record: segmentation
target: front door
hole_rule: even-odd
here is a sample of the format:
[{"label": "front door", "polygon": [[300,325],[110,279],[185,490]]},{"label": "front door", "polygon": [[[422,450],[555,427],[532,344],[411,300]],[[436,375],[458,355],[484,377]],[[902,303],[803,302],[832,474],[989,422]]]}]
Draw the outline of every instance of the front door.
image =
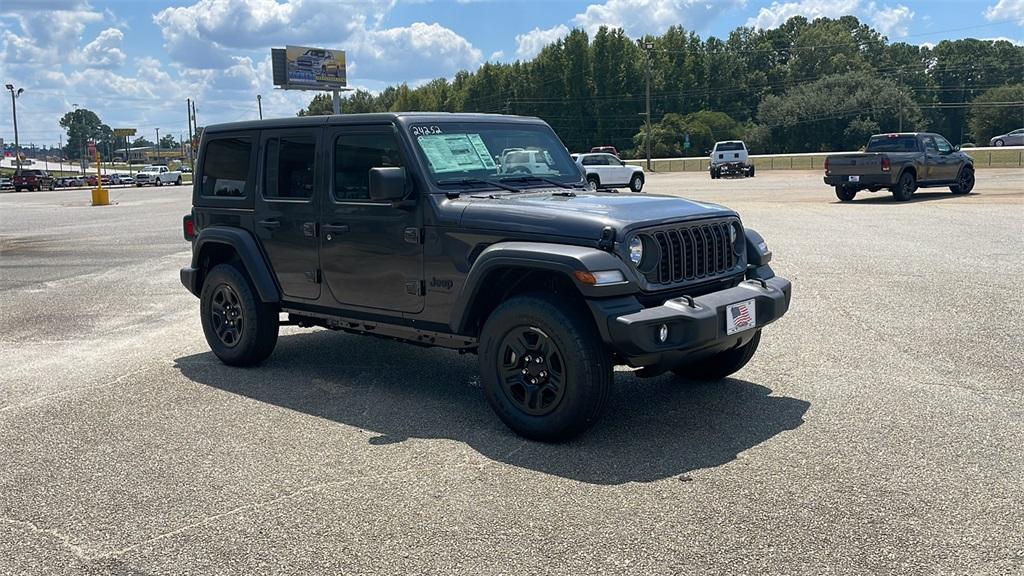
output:
[{"label": "front door", "polygon": [[955,156],[953,147],[946,139],[941,136],[935,136],[936,145],[941,162],[937,163],[939,168],[936,178],[941,180],[952,181],[957,177],[960,165],[959,159]]},{"label": "front door", "polygon": [[318,202],[323,179],[317,165],[319,131],[272,130],[263,132],[261,137],[259,183],[255,206],[255,231],[266,253],[284,295],[289,298],[314,300],[320,296],[318,257],[317,219],[319,215]]},{"label": "front door", "polygon": [[327,288],[333,301],[339,305],[412,313],[423,309],[423,258],[420,212],[422,203],[406,202],[400,207],[390,202],[372,201],[369,196],[369,169],[377,167],[407,166],[392,124],[376,127],[338,127],[329,129],[327,142],[330,152],[330,194],[326,194],[321,218],[320,261]]}]

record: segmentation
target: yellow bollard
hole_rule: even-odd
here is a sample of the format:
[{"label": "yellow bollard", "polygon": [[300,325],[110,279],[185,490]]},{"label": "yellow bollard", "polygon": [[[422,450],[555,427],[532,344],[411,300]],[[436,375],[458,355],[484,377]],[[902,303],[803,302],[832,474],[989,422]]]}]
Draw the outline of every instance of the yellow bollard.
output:
[{"label": "yellow bollard", "polygon": [[104,206],[109,205],[109,193],[107,189],[103,188],[102,181],[102,162],[98,150],[95,154],[95,158],[97,165],[97,187],[91,190],[93,206]]},{"label": "yellow bollard", "polygon": [[104,206],[109,205],[109,191],[101,185],[91,190],[92,200],[92,206]]}]

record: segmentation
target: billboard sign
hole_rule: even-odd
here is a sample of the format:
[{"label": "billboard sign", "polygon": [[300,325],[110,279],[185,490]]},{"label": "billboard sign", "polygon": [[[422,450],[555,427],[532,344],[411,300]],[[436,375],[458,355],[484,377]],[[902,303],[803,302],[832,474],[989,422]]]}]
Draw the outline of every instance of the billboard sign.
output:
[{"label": "billboard sign", "polygon": [[121,137],[136,136],[136,128],[117,128],[112,130],[115,137]]},{"label": "billboard sign", "polygon": [[286,89],[333,90],[346,87],[346,59],[344,51],[302,46],[287,46],[284,50],[272,50],[272,61],[274,68],[274,84]]}]

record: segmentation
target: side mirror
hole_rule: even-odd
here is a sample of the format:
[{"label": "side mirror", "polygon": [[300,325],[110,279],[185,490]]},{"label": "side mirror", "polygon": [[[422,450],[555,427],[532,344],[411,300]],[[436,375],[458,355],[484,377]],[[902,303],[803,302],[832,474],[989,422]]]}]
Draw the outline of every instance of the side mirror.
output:
[{"label": "side mirror", "polygon": [[956,145],[955,147],[954,145],[954,151],[959,151],[961,150],[961,146],[960,145]]},{"label": "side mirror", "polygon": [[705,149],[704,151],[704,155],[706,156],[710,156],[711,154],[711,150],[709,149]]},{"label": "side mirror", "polygon": [[402,200],[406,195],[406,173],[404,167],[376,167],[369,170],[369,196],[371,200],[386,201],[395,201]]}]

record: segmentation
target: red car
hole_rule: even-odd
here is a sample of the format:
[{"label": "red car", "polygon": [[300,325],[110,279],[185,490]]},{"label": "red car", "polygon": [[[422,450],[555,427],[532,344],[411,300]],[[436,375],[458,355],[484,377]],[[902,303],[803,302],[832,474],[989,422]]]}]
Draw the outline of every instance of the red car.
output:
[{"label": "red car", "polygon": [[[97,176],[94,174],[86,176],[86,184],[89,186],[97,186]],[[102,182],[104,186],[108,186],[111,183],[109,175],[102,175]]]},{"label": "red car", "polygon": [[604,153],[611,154],[619,158],[619,153],[614,146],[599,146],[591,148],[590,153]]},{"label": "red car", "polygon": [[52,176],[48,173],[42,170],[30,169],[22,169],[20,172],[16,173],[13,179],[14,190],[18,192],[22,190],[39,191],[45,188],[51,190],[55,190],[55,182]]}]

